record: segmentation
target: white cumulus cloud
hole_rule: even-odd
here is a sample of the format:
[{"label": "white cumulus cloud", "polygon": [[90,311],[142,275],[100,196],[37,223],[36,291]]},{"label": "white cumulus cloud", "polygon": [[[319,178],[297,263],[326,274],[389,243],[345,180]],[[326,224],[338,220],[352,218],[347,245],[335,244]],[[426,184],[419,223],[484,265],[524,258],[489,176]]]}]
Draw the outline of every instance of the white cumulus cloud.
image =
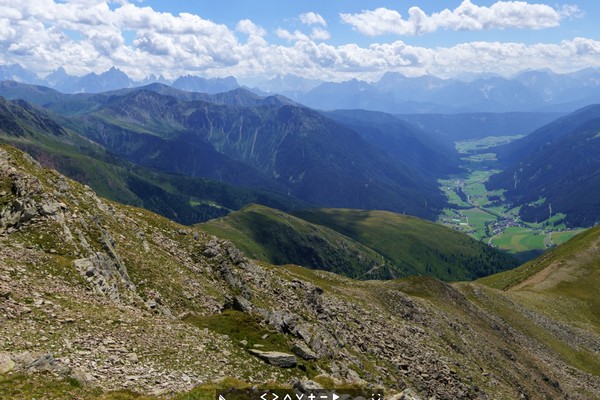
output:
[{"label": "white cumulus cloud", "polygon": [[310,36],[311,39],[321,41],[325,41],[330,39],[331,37],[330,33],[326,30],[321,28],[316,27],[312,29]]},{"label": "white cumulus cloud", "polygon": [[309,37],[298,30],[291,32],[287,30],[282,28],[278,28],[275,32],[278,37],[282,39],[284,39],[288,41],[307,41],[311,39]]},{"label": "white cumulus cloud", "polygon": [[372,36],[388,34],[405,35],[417,35],[434,32],[439,29],[460,30],[479,30],[512,28],[533,29],[541,29],[559,26],[562,18],[581,17],[582,11],[576,6],[570,5],[557,9],[544,4],[532,4],[522,1],[498,1],[489,7],[476,5],[470,0],[465,0],[454,10],[445,9],[439,12],[428,15],[418,7],[411,7],[408,11],[408,18],[404,18],[398,11],[386,8],[378,8],[374,10],[366,10],[356,14],[340,13],[341,20],[350,25],[356,30],[366,35]]},{"label": "white cumulus cloud", "polygon": [[301,22],[306,25],[316,25],[327,26],[327,22],[325,20],[320,14],[313,12],[306,12],[308,13],[304,13],[299,16]]},{"label": "white cumulus cloud", "polygon": [[[367,80],[378,79],[384,72],[393,71],[412,76],[428,73],[448,78],[460,74],[490,72],[509,75],[524,69],[551,68],[558,72],[567,72],[590,67],[600,67],[600,41],[596,39],[578,38],[555,43],[526,44],[495,42],[471,42],[449,47],[431,48],[412,46],[402,41],[361,46],[353,43],[337,45],[327,43],[330,37],[325,25],[312,16],[305,19],[314,22],[305,27],[306,31],[279,28],[274,32],[284,43],[269,42],[267,31],[250,20],[242,19],[233,28],[189,13],[174,14],[158,12],[149,7],[130,2],[108,4],[100,0],[61,1],[57,0],[0,0],[0,64],[18,63],[42,76],[63,65],[69,74],[82,75],[91,72],[100,73],[115,65],[136,80],[152,74],[162,75],[169,79],[188,74],[215,77],[233,75],[239,78],[293,74],[309,78],[336,81],[357,78]],[[498,2],[489,7],[478,7],[465,0],[457,9],[428,15],[416,8],[411,9],[408,19],[403,19],[398,12],[385,9],[359,14],[365,20],[364,31],[374,35],[394,29],[414,34],[434,31],[438,29],[488,29],[492,27],[524,26],[537,27],[554,24],[562,18],[577,17],[581,13],[575,8],[561,8],[561,16],[555,17],[556,9],[516,2]]]},{"label": "white cumulus cloud", "polygon": [[238,22],[236,26],[236,31],[249,35],[257,36],[261,36],[261,37],[266,35],[265,29],[255,24],[249,19],[245,19]]}]

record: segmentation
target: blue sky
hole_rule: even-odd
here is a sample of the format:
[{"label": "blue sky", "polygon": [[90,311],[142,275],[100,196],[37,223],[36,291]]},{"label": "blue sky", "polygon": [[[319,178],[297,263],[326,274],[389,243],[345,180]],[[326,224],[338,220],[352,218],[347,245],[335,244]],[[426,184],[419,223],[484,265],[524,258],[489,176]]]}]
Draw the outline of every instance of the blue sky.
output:
[{"label": "blue sky", "polygon": [[568,72],[590,67],[600,67],[600,1],[573,0],[569,2],[468,0],[439,1],[413,0],[322,0],[318,1],[268,0],[185,0],[181,1],[151,0],[30,0],[24,1],[0,0],[0,64],[18,63],[43,76],[62,66],[73,75],[104,71],[114,65],[138,80],[150,74],[163,75],[170,79],[186,74],[214,77],[234,75],[244,82],[287,74],[337,81],[355,78],[376,81],[384,72],[392,71],[411,76],[430,74],[445,77],[492,73],[508,76],[525,69],[549,68],[557,72]]},{"label": "blue sky", "polygon": [[[405,16],[411,7],[419,7],[428,14],[438,12],[444,9],[455,9],[462,1],[442,1],[420,0],[409,1],[397,0],[309,0],[305,1],[291,0],[273,0],[251,1],[245,0],[197,1],[189,0],[179,1],[157,0],[146,0],[142,3],[157,10],[174,13],[189,12],[227,25],[233,28],[239,20],[247,18],[262,26],[270,32],[274,32],[278,27],[303,28],[297,16],[309,12],[319,13],[327,22],[327,26],[332,35],[329,43],[339,45],[349,43],[356,43],[365,46],[374,41],[390,42],[398,39],[397,35],[389,35],[373,38],[360,34],[342,21],[339,13],[359,13],[364,10],[371,10],[382,7],[396,10]],[[480,40],[493,41],[516,41],[528,43],[555,41],[581,36],[600,39],[600,1],[587,0],[564,3],[545,2],[552,7],[568,4],[575,5],[584,13],[584,17],[563,20],[557,28],[534,30],[512,29],[461,32],[451,31],[442,31],[435,34],[406,37],[402,40],[408,43],[425,46],[449,46],[468,41]],[[475,1],[474,4],[489,7],[498,1]],[[532,4],[545,4],[542,2],[528,2]],[[273,40],[278,38],[273,34]]]}]

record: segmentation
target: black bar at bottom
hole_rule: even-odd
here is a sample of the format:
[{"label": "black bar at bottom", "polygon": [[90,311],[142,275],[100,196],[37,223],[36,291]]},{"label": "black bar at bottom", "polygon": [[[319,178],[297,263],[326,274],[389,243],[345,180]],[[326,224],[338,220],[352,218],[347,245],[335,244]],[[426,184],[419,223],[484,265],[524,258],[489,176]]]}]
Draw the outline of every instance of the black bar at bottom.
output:
[{"label": "black bar at bottom", "polygon": [[283,389],[233,389],[229,390],[223,390],[217,391],[215,400],[385,400],[383,390],[379,389],[374,390],[362,389],[329,389],[309,390],[303,391],[295,389],[291,389],[287,390]]}]

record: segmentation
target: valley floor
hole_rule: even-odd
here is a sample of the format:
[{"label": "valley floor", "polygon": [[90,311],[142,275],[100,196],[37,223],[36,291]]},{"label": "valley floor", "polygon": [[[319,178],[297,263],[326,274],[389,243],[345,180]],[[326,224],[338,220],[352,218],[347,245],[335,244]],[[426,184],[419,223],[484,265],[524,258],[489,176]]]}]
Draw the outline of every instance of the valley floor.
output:
[{"label": "valley floor", "polygon": [[485,151],[491,147],[522,138],[518,136],[492,137],[455,143],[457,150],[463,155],[462,159],[465,172],[440,181],[441,190],[447,195],[450,206],[439,218],[438,222],[464,233],[515,256],[522,261],[527,261],[539,255],[548,249],[564,243],[585,229],[582,228],[569,229],[564,223],[564,214],[549,214],[547,220],[533,223],[520,220],[519,209],[507,204],[502,191],[488,191],[485,185],[490,176],[502,172],[493,168],[492,164],[496,157],[495,153]]}]

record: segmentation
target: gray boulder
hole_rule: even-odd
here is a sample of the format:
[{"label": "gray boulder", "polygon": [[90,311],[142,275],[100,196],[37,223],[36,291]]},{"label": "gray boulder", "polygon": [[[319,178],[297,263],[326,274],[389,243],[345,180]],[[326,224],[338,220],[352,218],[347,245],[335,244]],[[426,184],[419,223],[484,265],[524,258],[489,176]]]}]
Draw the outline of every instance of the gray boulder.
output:
[{"label": "gray boulder", "polygon": [[292,352],[299,357],[300,357],[306,360],[314,360],[318,358],[316,354],[313,351],[303,344],[299,343],[296,343],[292,348]]},{"label": "gray boulder", "polygon": [[283,368],[290,368],[295,367],[297,363],[296,358],[294,355],[286,353],[273,351],[263,351],[254,349],[250,349],[249,352],[254,355],[271,365]]}]

